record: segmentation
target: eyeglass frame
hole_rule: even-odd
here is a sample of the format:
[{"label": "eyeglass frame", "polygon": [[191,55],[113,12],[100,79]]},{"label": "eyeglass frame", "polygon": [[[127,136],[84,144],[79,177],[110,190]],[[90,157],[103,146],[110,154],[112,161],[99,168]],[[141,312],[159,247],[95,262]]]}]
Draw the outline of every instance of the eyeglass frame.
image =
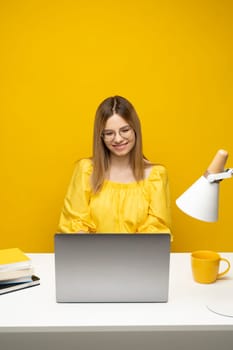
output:
[{"label": "eyeglass frame", "polygon": [[104,129],[101,134],[101,138],[106,142],[110,142],[114,140],[117,134],[118,133],[122,138],[127,140],[128,138],[129,140],[130,134],[129,136],[125,136],[121,134],[125,130],[123,129],[128,128],[127,132],[131,133],[133,133],[131,132],[135,130],[129,125],[126,125],[120,128],[116,131],[117,130],[107,129],[106,128],[106,132],[112,132],[112,137],[106,140],[106,136],[105,131]]}]

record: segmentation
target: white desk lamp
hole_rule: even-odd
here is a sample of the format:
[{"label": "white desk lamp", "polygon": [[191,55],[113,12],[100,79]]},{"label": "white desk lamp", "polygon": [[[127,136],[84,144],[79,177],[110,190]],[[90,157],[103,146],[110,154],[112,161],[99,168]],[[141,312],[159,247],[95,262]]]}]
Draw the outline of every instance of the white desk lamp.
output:
[{"label": "white desk lamp", "polygon": [[[221,180],[232,177],[233,175],[233,168],[223,170],[228,157],[228,152],[224,150],[219,150],[212,161],[205,173],[175,201],[177,205],[183,212],[192,217],[204,221],[213,222],[218,220],[219,192],[219,184]],[[221,299],[218,304],[214,303],[214,306],[206,306],[213,312],[226,316],[233,317],[233,305],[231,300],[230,306],[226,300]]]}]

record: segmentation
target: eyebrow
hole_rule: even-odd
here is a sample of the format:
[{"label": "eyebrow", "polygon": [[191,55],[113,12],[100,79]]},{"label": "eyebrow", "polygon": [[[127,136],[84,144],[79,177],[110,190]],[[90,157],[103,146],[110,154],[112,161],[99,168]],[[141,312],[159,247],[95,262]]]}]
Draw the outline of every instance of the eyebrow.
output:
[{"label": "eyebrow", "polygon": [[[126,127],[132,127],[128,124],[127,124],[123,126],[118,129],[119,130],[120,130]],[[116,131],[113,129],[104,129],[104,131]]]}]

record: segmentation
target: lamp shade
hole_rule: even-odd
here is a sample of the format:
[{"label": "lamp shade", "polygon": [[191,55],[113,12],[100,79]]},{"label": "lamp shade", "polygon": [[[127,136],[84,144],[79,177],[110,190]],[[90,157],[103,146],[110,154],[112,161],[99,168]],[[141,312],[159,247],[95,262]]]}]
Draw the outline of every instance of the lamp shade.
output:
[{"label": "lamp shade", "polygon": [[202,176],[190,187],[176,200],[176,204],[183,212],[192,217],[204,221],[209,222],[213,222],[218,220],[218,214],[219,192],[219,182],[210,183],[205,176]]}]

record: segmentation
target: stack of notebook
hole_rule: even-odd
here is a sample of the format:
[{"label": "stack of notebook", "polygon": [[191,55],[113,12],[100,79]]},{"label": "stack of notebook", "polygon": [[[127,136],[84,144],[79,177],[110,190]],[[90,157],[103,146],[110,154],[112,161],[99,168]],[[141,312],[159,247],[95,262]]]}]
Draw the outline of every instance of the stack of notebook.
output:
[{"label": "stack of notebook", "polygon": [[0,294],[3,294],[17,290],[26,288],[40,284],[40,279],[34,275],[34,271],[31,259],[18,248],[11,248],[9,249],[4,249],[0,250]]}]

